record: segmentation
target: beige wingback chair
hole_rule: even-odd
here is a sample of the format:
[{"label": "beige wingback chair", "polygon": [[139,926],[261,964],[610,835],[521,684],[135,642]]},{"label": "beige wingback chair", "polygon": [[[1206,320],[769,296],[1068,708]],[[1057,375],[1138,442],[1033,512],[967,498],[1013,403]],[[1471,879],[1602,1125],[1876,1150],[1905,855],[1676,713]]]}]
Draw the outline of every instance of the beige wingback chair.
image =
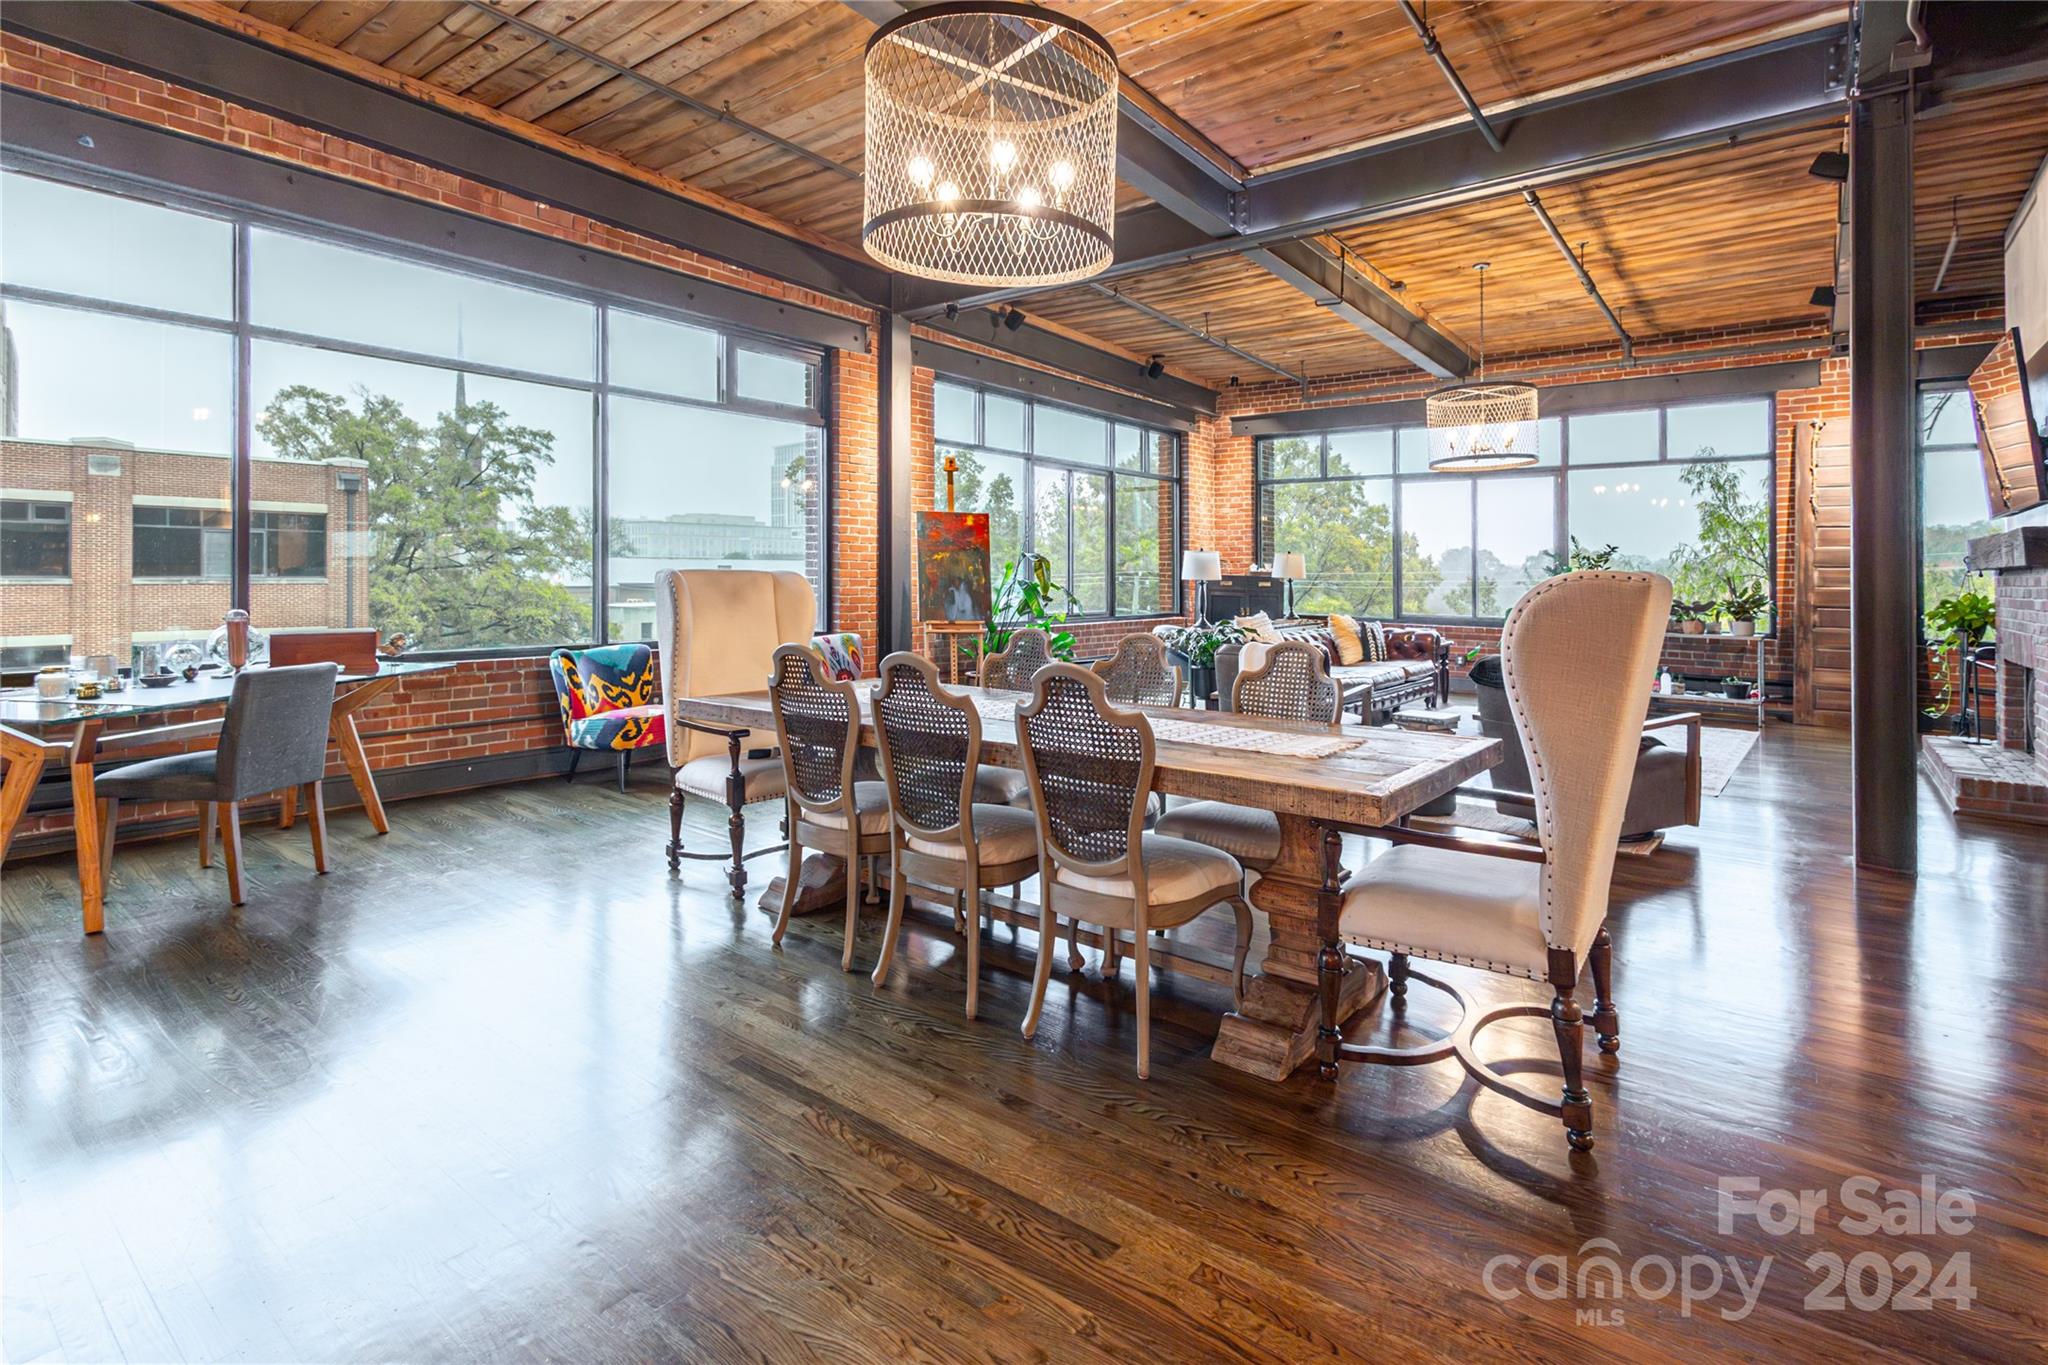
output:
[{"label": "beige wingback chair", "polygon": [[[1537,848],[1394,830],[1395,845],[1340,887],[1326,885],[1320,912],[1325,943],[1320,963],[1323,1019],[1319,1039],[1323,1075],[1335,1078],[1339,1057],[1406,1066],[1453,1056],[1480,1082],[1534,1109],[1561,1117],[1574,1150],[1592,1147],[1592,1110],[1582,1071],[1583,1012],[1575,997],[1581,968],[1590,963],[1596,997],[1593,1022],[1605,1054],[1619,1050],[1619,1026],[1611,991],[1611,945],[1605,926],[1617,840],[1628,803],[1650,686],[1672,597],[1671,582],[1655,574],[1585,571],[1555,577],[1532,588],[1513,608],[1503,628],[1504,679],[1533,780]],[[1337,1019],[1347,943],[1391,953],[1390,977],[1397,1002],[1404,994],[1412,955],[1551,983],[1556,995],[1549,1007],[1512,1004],[1476,1017],[1460,990],[1432,978],[1415,977],[1448,992],[1466,1006],[1464,1019],[1450,1039],[1407,1050],[1344,1045]],[[1476,1057],[1472,1042],[1479,1029],[1502,1018],[1547,1014],[1552,1018],[1564,1076],[1561,1102],[1543,1101],[1509,1082]]]},{"label": "beige wingback chair", "polygon": [[[671,838],[666,850],[672,872],[683,858],[731,861],[727,877],[736,898],[746,886],[745,859],[779,851],[781,845],[745,852],[743,806],[785,796],[784,775],[773,731],[732,730],[679,720],[675,707],[679,698],[762,691],[777,646],[808,641],[816,628],[816,596],[808,581],[797,572],[722,570],[665,570],[658,575],[657,639],[669,762],[675,773],[670,800]],[[727,807],[730,852],[685,852],[681,830],[686,794],[721,802]]]}]

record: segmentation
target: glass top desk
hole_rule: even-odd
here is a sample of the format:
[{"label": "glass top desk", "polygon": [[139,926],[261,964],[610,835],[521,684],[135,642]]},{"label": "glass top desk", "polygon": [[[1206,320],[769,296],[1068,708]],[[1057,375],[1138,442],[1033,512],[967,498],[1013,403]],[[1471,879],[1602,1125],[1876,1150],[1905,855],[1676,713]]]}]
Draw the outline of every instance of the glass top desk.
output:
[{"label": "glass top desk", "polygon": [[[193,682],[180,679],[162,688],[147,688],[131,680],[125,690],[93,700],[38,698],[33,688],[0,689],[0,754],[6,758],[5,778],[0,780],[0,858],[8,845],[47,762],[57,760],[68,766],[73,796],[75,835],[85,932],[102,930],[107,851],[113,831],[103,827],[107,811],[95,794],[94,763],[126,751],[164,746],[218,734],[219,717],[185,723],[106,730],[107,723],[223,705],[232,693],[233,677],[222,670],[203,670]],[[342,671],[330,719],[330,735],[377,834],[390,829],[355,721],[356,713],[409,678],[455,667],[453,661],[385,661],[374,671]],[[280,823],[289,826],[296,818],[296,792],[286,792]]]}]

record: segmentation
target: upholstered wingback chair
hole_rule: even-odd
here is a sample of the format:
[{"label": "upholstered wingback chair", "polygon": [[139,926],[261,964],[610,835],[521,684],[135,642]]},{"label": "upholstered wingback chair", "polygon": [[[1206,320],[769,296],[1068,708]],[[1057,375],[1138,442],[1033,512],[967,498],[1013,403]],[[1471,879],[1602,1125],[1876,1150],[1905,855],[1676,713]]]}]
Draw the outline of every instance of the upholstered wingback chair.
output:
[{"label": "upholstered wingback chair", "polygon": [[746,882],[744,859],[776,851],[781,845],[745,852],[743,806],[784,797],[783,770],[772,731],[732,730],[678,719],[675,709],[679,698],[762,691],[778,646],[809,641],[816,626],[816,597],[808,581],[798,573],[745,570],[666,570],[657,576],[657,631],[662,709],[667,722],[667,752],[675,777],[670,799],[671,837],[666,851],[672,871],[682,858],[724,860],[728,854],[685,852],[680,831],[686,794],[723,802],[728,808],[729,880],[734,896],[743,894]]},{"label": "upholstered wingback chair", "polygon": [[665,743],[664,711],[657,699],[652,650],[644,644],[624,643],[583,650],[556,649],[548,659],[563,726],[564,740],[573,752],[567,780],[573,780],[583,751],[615,752],[619,790],[626,791],[629,758],[634,750]]},{"label": "upholstered wingback chair", "polygon": [[[1455,1056],[1478,1080],[1530,1107],[1562,1118],[1570,1146],[1582,1151],[1592,1146],[1592,1110],[1582,1071],[1583,1010],[1575,998],[1581,969],[1590,963],[1596,999],[1592,1019],[1604,1053],[1619,1050],[1619,1024],[1611,993],[1611,946],[1605,925],[1616,848],[1636,769],[1643,720],[1673,590],[1667,578],[1647,573],[1580,571],[1549,579],[1525,593],[1509,614],[1502,633],[1504,682],[1532,781],[1537,847],[1401,830],[1386,832],[1397,846],[1376,858],[1340,889],[1328,887],[1319,913],[1323,920],[1321,1055],[1324,1076],[1335,1077],[1339,1058],[1405,1065]],[[1452,1038],[1415,1049],[1344,1045],[1336,1016],[1346,964],[1344,942],[1388,952],[1393,993],[1403,996],[1412,955],[1548,982],[1556,992],[1550,1006],[1510,1005],[1465,1018]],[[1503,1078],[1477,1057],[1472,1037],[1499,1018],[1547,1014],[1553,1021],[1565,1081],[1560,1102],[1543,1101]],[[1452,994],[1467,1003],[1455,986],[1417,977]]]}]

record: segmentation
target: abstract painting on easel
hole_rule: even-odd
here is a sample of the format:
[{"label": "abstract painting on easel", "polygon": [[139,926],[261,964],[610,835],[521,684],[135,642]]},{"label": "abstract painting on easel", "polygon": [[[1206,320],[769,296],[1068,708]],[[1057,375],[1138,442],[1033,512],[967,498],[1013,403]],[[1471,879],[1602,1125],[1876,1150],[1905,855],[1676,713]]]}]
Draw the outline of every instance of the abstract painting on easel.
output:
[{"label": "abstract painting on easel", "polygon": [[918,513],[919,585],[920,618],[929,621],[985,621],[990,611],[989,522],[988,514],[928,511]]}]

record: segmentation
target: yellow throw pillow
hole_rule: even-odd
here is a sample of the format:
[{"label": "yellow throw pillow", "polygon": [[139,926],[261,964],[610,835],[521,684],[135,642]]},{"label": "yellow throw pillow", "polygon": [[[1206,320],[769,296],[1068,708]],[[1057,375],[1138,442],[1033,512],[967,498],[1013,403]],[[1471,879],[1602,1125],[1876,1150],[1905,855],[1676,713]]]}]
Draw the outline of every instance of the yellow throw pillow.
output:
[{"label": "yellow throw pillow", "polygon": [[1335,639],[1339,666],[1359,664],[1364,661],[1364,647],[1355,623],[1347,616],[1332,613],[1327,617],[1329,627]]}]

